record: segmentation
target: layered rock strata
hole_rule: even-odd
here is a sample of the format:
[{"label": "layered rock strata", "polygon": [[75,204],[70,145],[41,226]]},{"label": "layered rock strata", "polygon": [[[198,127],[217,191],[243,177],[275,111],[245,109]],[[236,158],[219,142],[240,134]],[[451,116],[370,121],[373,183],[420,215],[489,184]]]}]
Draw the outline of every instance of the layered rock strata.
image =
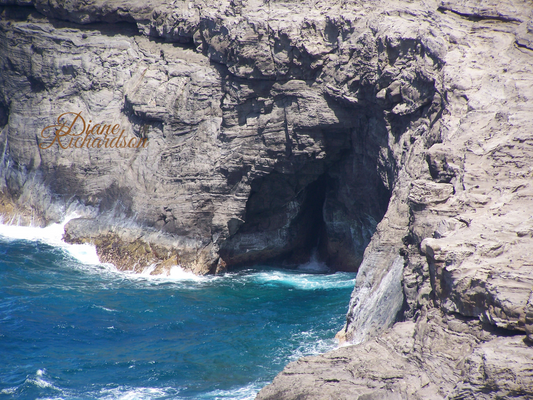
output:
[{"label": "layered rock strata", "polygon": [[[267,387],[260,392],[258,399],[445,399],[531,398],[533,394],[531,326],[532,271],[531,256],[532,199],[531,182],[533,95],[531,29],[532,6],[522,2],[442,2],[419,13],[421,20],[432,19],[433,35],[446,41],[441,60],[443,67],[435,77],[446,104],[434,127],[441,140],[403,164],[405,175],[400,172],[394,189],[402,195],[392,197],[387,212],[365,254],[352,297],[346,325],[337,336],[359,344],[344,347],[323,356],[305,358],[291,364]],[[392,306],[400,307],[398,282],[390,278],[396,276],[398,253],[404,260],[401,283],[404,302],[399,323],[380,335],[379,330],[391,325],[388,320],[396,311]],[[398,251],[386,252],[395,246]]]},{"label": "layered rock strata", "polygon": [[443,314],[434,309],[416,320],[399,323],[379,337],[355,346],[343,347],[320,356],[306,357],[288,365],[274,380],[272,384],[261,391],[257,399],[414,399],[497,399],[506,398],[529,399],[533,393],[533,361],[531,351],[525,350],[523,338],[517,335],[505,335],[482,326],[479,320],[467,320]]},{"label": "layered rock strata", "polygon": [[[200,2],[160,2],[1,0],[0,43],[0,153],[1,211],[7,219],[18,216],[38,224],[58,220],[71,208],[84,216],[68,223],[65,238],[73,242],[94,242],[102,259],[134,271],[155,264],[157,273],[176,263],[199,274],[220,272],[239,265],[275,260],[299,264],[314,250],[335,270],[359,270],[345,325],[338,337],[355,345],[289,365],[257,398],[273,399],[470,398],[533,397],[531,370],[533,327],[532,208],[533,44],[532,5],[522,1],[337,2],[309,3],[236,1]],[[103,133],[90,134],[94,146],[60,146],[46,128],[67,112],[77,113],[94,126],[107,124],[110,141],[116,136],[111,127],[118,126],[135,145],[147,138],[147,146],[99,146],[93,140]]]},{"label": "layered rock strata", "polygon": [[[200,273],[211,273],[237,265],[280,259],[293,263],[305,261],[316,246],[322,258],[337,270],[357,270],[366,247],[386,209],[402,159],[419,137],[426,147],[436,140],[425,133],[440,113],[442,99],[436,91],[434,76],[439,67],[437,43],[423,39],[414,23],[405,46],[398,33],[378,24],[368,29],[363,9],[351,13],[327,12],[324,5],[307,14],[290,2],[268,9],[258,4],[239,5],[223,2],[213,7],[193,3],[128,5],[117,3],[4,3],[2,23],[2,109],[5,115],[2,133],[4,197],[35,210],[42,222],[58,219],[60,212],[75,202],[87,208],[86,216],[103,236],[133,229],[135,233],[122,235],[132,239],[140,230],[143,242],[158,231],[169,235],[180,251],[180,265]],[[68,240],[100,242],[74,226],[81,222],[73,219]],[[117,126],[135,145],[120,148],[109,128]],[[60,115],[71,130],[55,142],[54,129]],[[122,267],[122,262],[99,245],[100,255]],[[86,127],[88,142],[74,138]],[[147,146],[134,146],[147,138]]]}]

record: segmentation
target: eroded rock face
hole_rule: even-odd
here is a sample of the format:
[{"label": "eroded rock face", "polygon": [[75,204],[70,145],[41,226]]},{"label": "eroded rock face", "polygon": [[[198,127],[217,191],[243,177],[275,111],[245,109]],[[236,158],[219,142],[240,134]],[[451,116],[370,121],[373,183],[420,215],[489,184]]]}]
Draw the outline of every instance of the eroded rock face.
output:
[{"label": "eroded rock face", "polygon": [[[338,337],[361,344],[291,364],[257,398],[325,399],[418,398],[529,398],[533,389],[529,363],[531,359],[531,294],[532,288],[531,243],[531,128],[533,120],[532,52],[526,27],[531,24],[533,7],[521,2],[451,2],[436,3],[422,19],[432,16],[434,36],[446,41],[442,55],[443,67],[436,76],[439,93],[446,99],[442,114],[431,128],[429,135],[439,141],[404,161],[387,211],[365,253],[352,298],[346,324]],[[388,296],[398,291],[388,278],[395,269],[397,253],[404,256],[402,287],[405,301],[401,314],[408,322],[397,323],[391,330],[375,337],[380,330],[376,323],[384,320],[384,288]],[[440,309],[447,325],[443,331],[434,307]],[[395,244],[398,252],[388,252]],[[398,303],[387,301],[389,308]]]},{"label": "eroded rock face", "polygon": [[[110,2],[2,0],[0,27],[0,96],[1,212],[6,216],[22,215],[27,222],[48,223],[75,207],[85,218],[70,221],[65,237],[72,242],[96,242],[100,257],[124,269],[139,270],[156,263],[158,273],[175,262],[200,274],[221,272],[237,265],[277,259],[292,263],[306,261],[314,247],[334,270],[359,270],[341,340],[361,344],[291,365],[258,398],[482,398],[531,396],[530,355],[533,330],[532,208],[533,37],[531,4],[515,0],[502,1],[267,3],[249,1],[185,2]],[[41,135],[43,127],[55,124],[59,114],[78,111],[93,124],[118,124],[135,143],[148,138],[147,147],[121,148],[39,148],[51,141]]]},{"label": "eroded rock face", "polygon": [[380,336],[359,345],[342,347],[321,356],[305,357],[288,365],[274,380],[272,384],[264,388],[256,398],[261,400],[288,399],[314,399],[318,400],[351,399],[478,399],[510,398],[527,399],[533,395],[533,379],[532,372],[533,348],[525,346],[521,337],[513,336],[500,336],[484,329],[479,321],[466,321],[443,315],[434,309],[414,322],[401,322]]},{"label": "eroded rock face", "polygon": [[[435,44],[426,41],[415,23],[398,33],[375,17],[373,28],[361,23],[359,14],[331,14],[324,8],[295,13],[295,4],[278,4],[266,20],[263,6],[250,3],[241,7],[224,2],[212,7],[147,3],[142,5],[34,2],[32,7],[5,6],[2,21],[2,97],[8,119],[2,130],[4,197],[37,210],[42,223],[59,218],[62,210],[75,201],[87,208],[85,218],[93,218],[99,232],[108,232],[132,239],[140,229],[144,238],[159,230],[173,237],[176,243],[196,243],[179,249],[183,266],[204,274],[241,264],[281,258],[295,264],[307,260],[314,247],[333,269],[357,271],[365,249],[386,210],[400,164],[410,144],[425,135],[441,108],[441,98],[436,92],[434,76],[441,67]],[[77,113],[88,126],[119,125],[134,142],[147,139],[149,145],[118,149],[65,143],[51,145],[54,132],[42,130],[65,112]],[[103,257],[120,265],[130,256],[98,246]],[[79,229],[70,229],[69,240],[103,242]],[[204,267],[187,262],[203,253]]]}]

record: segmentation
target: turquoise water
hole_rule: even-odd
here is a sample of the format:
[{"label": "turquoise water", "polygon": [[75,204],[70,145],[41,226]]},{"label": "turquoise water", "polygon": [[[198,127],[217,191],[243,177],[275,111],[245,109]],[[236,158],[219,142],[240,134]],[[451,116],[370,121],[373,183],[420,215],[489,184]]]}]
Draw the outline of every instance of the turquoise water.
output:
[{"label": "turquoise water", "polygon": [[65,247],[51,245],[38,240],[9,239],[0,235],[0,398],[13,399],[250,399],[288,363],[302,356],[326,351],[335,347],[334,335],[343,325],[355,275],[347,273],[317,274],[317,264],[312,263],[292,271],[263,267],[251,268],[216,277],[200,278],[185,274],[158,278],[120,273],[113,266],[82,262],[70,254]]}]

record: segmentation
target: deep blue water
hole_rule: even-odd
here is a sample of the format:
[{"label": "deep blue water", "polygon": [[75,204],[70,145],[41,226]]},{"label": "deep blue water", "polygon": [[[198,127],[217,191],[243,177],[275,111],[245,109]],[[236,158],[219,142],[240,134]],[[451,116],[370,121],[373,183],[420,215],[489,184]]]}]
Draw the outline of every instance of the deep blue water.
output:
[{"label": "deep blue water", "polygon": [[0,399],[250,399],[288,363],[302,356],[326,351],[335,347],[334,335],[343,325],[355,275],[346,273],[326,274],[307,273],[307,268],[291,271],[264,267],[246,269],[219,277],[197,278],[189,276],[158,278],[130,275],[116,271],[113,266],[81,263],[63,248],[36,241],[8,239],[0,235]]}]

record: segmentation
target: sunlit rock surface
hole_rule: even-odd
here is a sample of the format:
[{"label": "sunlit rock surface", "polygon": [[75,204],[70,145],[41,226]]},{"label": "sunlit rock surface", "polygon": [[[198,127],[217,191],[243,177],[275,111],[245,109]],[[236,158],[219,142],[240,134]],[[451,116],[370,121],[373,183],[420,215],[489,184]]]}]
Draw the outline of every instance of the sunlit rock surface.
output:
[{"label": "sunlit rock surface", "polygon": [[[0,212],[5,220],[42,224],[57,221],[74,208],[80,216],[67,224],[64,237],[73,243],[95,242],[100,258],[124,269],[139,270],[154,264],[156,274],[177,263],[198,274],[219,273],[239,265],[276,260],[290,265],[305,262],[313,251],[334,270],[359,271],[340,340],[356,344],[326,355],[293,363],[257,396],[263,399],[484,398],[533,396],[531,371],[533,326],[533,262],[532,128],[533,124],[533,7],[526,1],[333,2],[175,1],[158,2],[2,0],[0,24]],[[88,135],[92,142],[81,146],[72,132],[54,141],[54,127],[60,115],[69,112],[100,128]],[[118,139],[114,126],[128,138]]]}]

